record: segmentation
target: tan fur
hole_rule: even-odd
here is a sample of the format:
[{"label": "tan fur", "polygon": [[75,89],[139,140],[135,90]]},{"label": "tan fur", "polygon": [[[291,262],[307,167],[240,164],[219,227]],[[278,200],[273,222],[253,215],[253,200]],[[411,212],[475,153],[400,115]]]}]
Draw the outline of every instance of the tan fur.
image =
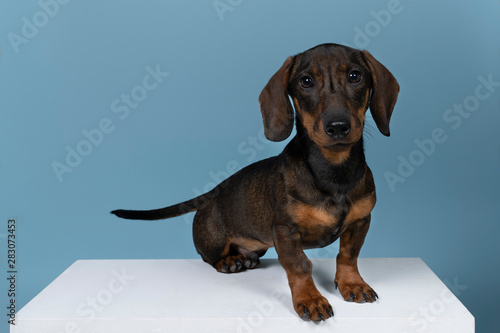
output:
[{"label": "tan fur", "polygon": [[273,244],[271,243],[266,243],[258,240],[246,238],[238,237],[234,238],[231,238],[229,242],[234,245],[237,246],[242,254],[245,255],[251,252],[255,252],[261,250],[266,249],[273,246]]},{"label": "tan fur", "polygon": [[332,215],[319,207],[301,203],[290,204],[289,212],[292,217],[294,222],[300,226],[306,229],[313,229],[319,226],[330,226],[333,224],[337,223],[337,219]]},{"label": "tan fur", "polygon": [[364,218],[369,215],[375,204],[376,198],[374,193],[369,196],[361,199],[353,203],[348,214],[347,213],[346,222],[348,223],[356,221],[360,219]]}]

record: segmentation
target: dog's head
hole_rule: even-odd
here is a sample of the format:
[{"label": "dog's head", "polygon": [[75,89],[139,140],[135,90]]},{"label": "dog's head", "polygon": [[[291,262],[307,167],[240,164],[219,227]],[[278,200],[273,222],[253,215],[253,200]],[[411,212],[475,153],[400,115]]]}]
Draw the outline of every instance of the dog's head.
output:
[{"label": "dog's head", "polygon": [[272,77],[259,96],[266,137],[272,141],[283,141],[290,135],[293,128],[294,114],[289,98],[292,98],[296,110],[298,126],[302,126],[306,131],[308,136],[323,150],[334,152],[348,151],[352,145],[361,140],[366,112],[369,107],[376,125],[382,134],[389,136],[389,123],[399,92],[399,85],[391,73],[367,51],[362,51],[335,44],[323,44],[287,59],[282,66]]}]

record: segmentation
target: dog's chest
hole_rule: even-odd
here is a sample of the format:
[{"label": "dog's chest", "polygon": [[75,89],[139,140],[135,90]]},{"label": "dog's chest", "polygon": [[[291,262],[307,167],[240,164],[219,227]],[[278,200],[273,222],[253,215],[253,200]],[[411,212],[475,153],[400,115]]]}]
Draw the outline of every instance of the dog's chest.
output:
[{"label": "dog's chest", "polygon": [[301,202],[294,202],[289,204],[289,212],[293,221],[297,226],[302,236],[302,240],[305,247],[320,247],[328,245],[337,239],[343,231],[347,229],[350,224],[369,215],[375,204],[375,195],[370,195],[352,202],[345,198],[327,199],[319,204],[314,205]]}]

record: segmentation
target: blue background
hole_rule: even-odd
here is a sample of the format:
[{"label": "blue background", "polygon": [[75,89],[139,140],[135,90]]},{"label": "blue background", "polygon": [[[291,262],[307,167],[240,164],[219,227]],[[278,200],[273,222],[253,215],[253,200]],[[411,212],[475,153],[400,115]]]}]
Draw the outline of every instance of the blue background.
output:
[{"label": "blue background", "polygon": [[[366,141],[367,160],[375,176],[378,197],[369,234],[361,253],[363,257],[421,257],[442,280],[461,286],[453,290],[475,317],[478,332],[498,331],[499,298],[500,172],[500,86],[478,88],[481,94],[490,94],[483,100],[474,99],[481,77],[500,83],[500,4],[496,1],[413,1],[409,0],[357,1],[261,1],[222,0],[231,10],[218,14],[213,1],[74,1],[50,7],[32,0],[0,2],[0,213],[1,269],[5,273],[7,220],[14,217],[18,224],[18,303],[23,306],[77,259],[198,258],[191,239],[191,215],[161,222],[138,222],[119,220],[107,212],[117,208],[153,209],[186,200],[213,186],[214,178],[223,179],[228,168],[233,169],[279,153],[286,144],[250,139],[262,135],[262,122],[257,98],[262,88],[287,57],[321,43],[334,42],[368,50],[392,71],[402,87],[391,124],[391,138],[382,137],[370,117]],[[104,118],[110,120],[112,131],[104,135],[78,165],[58,179],[52,165],[55,161],[66,165],[67,146],[75,150],[86,137],[82,132],[96,129]],[[170,74],[144,97],[139,95],[149,67]],[[127,106],[119,98],[134,91],[142,99],[123,120],[112,106]],[[436,128],[447,138],[424,154],[414,140],[428,142]],[[337,243],[326,249],[309,251],[310,257],[336,257]],[[471,103],[464,117],[449,119],[454,105]],[[7,304],[7,282],[2,279],[0,292],[2,304]],[[388,172],[403,177],[391,187],[386,178]],[[410,159],[418,165],[409,170],[399,165]],[[39,25],[36,31],[25,26],[27,21]],[[2,329],[8,330],[2,313]],[[381,14],[394,10],[390,17]]]}]

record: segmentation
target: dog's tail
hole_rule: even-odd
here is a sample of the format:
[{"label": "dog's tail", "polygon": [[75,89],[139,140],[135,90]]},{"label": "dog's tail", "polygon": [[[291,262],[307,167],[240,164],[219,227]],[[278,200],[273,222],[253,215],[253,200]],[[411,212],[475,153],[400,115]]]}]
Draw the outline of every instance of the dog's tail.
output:
[{"label": "dog's tail", "polygon": [[157,220],[175,217],[195,211],[200,208],[207,198],[206,199],[207,194],[205,194],[187,201],[174,205],[163,208],[151,210],[125,210],[121,209],[112,211],[111,213],[121,218],[136,220]]}]

